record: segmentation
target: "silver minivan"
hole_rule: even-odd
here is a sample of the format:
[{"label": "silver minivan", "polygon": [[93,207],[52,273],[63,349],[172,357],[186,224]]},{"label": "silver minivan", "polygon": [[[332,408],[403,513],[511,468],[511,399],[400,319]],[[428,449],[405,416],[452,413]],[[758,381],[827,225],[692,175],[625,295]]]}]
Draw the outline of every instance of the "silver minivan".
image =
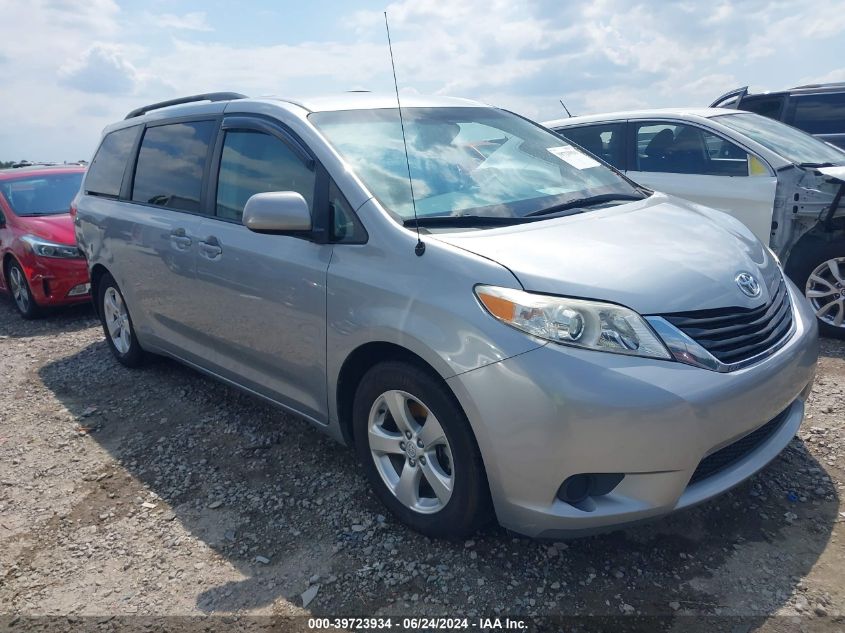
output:
[{"label": "silver minivan", "polygon": [[789,443],[801,423],[817,360],[817,327],[813,312],[767,248],[739,221],[703,206],[645,190],[540,126],[507,111],[460,99],[408,97],[397,110],[395,98],[362,93],[301,101],[213,93],[146,106],[107,128],[75,203],[76,235],[90,267],[92,290],[108,343],[117,360],[134,368],[150,353],[166,355],[306,418],[333,437],[354,447],[375,493],[401,521],[430,536],[466,535],[490,519],[529,536],[555,537],[642,520],[703,501],[736,485],[766,465]]}]

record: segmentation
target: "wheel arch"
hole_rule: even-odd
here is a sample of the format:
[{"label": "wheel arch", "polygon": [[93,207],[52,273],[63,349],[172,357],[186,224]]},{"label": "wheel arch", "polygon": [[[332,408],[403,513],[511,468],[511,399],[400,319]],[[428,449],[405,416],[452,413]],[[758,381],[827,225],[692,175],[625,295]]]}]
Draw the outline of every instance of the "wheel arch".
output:
[{"label": "wheel arch", "polygon": [[95,312],[99,316],[101,316],[98,303],[99,283],[105,274],[110,274],[107,268],[103,265],[98,263],[93,266],[90,272],[90,280],[91,288],[90,293]]},{"label": "wheel arch", "polygon": [[4,281],[8,287],[7,271],[9,266],[12,261],[17,261],[13,254],[9,250],[3,255],[2,266],[2,272],[4,276]]},{"label": "wheel arch", "polygon": [[0,269],[0,273],[3,277],[3,282],[6,289],[10,292],[10,287],[8,275],[8,271],[11,264],[13,262],[17,263],[20,268],[25,271],[23,265],[18,257],[10,250],[3,255],[2,264],[2,269]]},{"label": "wheel arch", "polygon": [[387,361],[399,361],[408,363],[425,371],[440,380],[458,405],[461,406],[457,397],[440,372],[418,354],[400,345],[385,341],[377,341],[363,344],[353,350],[344,361],[339,372],[334,396],[336,404],[339,428],[344,442],[351,446],[354,444],[352,426],[352,412],[355,393],[362,378],[375,365]]}]

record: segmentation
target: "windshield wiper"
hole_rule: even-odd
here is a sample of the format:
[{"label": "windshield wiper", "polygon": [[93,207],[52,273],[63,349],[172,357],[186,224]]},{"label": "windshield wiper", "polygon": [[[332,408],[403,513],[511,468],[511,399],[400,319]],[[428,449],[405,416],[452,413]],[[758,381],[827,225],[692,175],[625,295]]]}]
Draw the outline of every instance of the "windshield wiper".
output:
[{"label": "windshield wiper", "polygon": [[472,215],[459,215],[457,216],[429,216],[406,220],[402,223],[406,227],[427,227],[431,228],[446,227],[505,226],[523,223],[532,221],[525,218],[517,217],[486,216]]},{"label": "windshield wiper", "polygon": [[[404,227],[427,227],[431,228],[444,227],[506,226],[537,221],[542,216],[560,213],[567,210],[590,206],[615,201],[630,201],[643,200],[645,196],[630,194],[603,194],[595,196],[573,200],[528,214],[524,216],[513,216],[509,217],[477,215],[460,215],[426,216],[415,219],[411,218],[403,221]],[[581,212],[576,210],[573,214]]]},{"label": "windshield wiper", "polygon": [[619,194],[604,194],[572,200],[537,211],[528,214],[523,217],[534,217],[554,214],[573,209],[578,209],[614,201],[633,201],[645,199],[639,195],[617,193]]},{"label": "windshield wiper", "polygon": [[802,162],[804,163],[799,163],[799,167],[814,168],[820,168],[838,166],[831,162]]}]

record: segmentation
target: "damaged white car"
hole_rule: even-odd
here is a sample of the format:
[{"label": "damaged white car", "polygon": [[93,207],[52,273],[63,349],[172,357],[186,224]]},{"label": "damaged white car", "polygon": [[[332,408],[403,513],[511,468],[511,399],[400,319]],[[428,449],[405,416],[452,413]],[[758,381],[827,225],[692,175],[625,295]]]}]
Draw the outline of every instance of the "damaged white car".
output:
[{"label": "damaged white car", "polygon": [[650,188],[727,212],[744,223],[780,257],[789,276],[804,292],[814,308],[823,334],[845,339],[845,203],[842,198],[845,187],[845,152],[797,129],[756,114],[726,109],[709,108],[705,109],[666,109],[583,116],[545,122],[546,126],[625,173],[631,179]]}]

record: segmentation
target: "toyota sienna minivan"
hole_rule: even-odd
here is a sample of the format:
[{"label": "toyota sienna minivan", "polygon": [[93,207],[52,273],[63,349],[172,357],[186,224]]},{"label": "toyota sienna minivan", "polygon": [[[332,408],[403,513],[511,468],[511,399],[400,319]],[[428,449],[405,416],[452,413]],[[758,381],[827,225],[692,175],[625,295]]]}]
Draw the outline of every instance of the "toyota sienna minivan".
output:
[{"label": "toyota sienna minivan", "polygon": [[815,315],[772,255],[743,224],[725,214],[640,187],[540,126],[504,110],[460,99],[408,97],[398,110],[395,98],[363,93],[301,101],[212,93],[142,107],[106,129],[76,201],[76,235],[90,267],[92,291],[108,344],[119,362],[134,368],[149,354],[163,354],[304,417],[339,441],[352,445],[377,496],[402,522],[432,537],[468,534],[494,516],[503,526],[529,536],[554,537],[618,526],[696,504],[741,483],[780,453],[799,429],[818,359]]}]

